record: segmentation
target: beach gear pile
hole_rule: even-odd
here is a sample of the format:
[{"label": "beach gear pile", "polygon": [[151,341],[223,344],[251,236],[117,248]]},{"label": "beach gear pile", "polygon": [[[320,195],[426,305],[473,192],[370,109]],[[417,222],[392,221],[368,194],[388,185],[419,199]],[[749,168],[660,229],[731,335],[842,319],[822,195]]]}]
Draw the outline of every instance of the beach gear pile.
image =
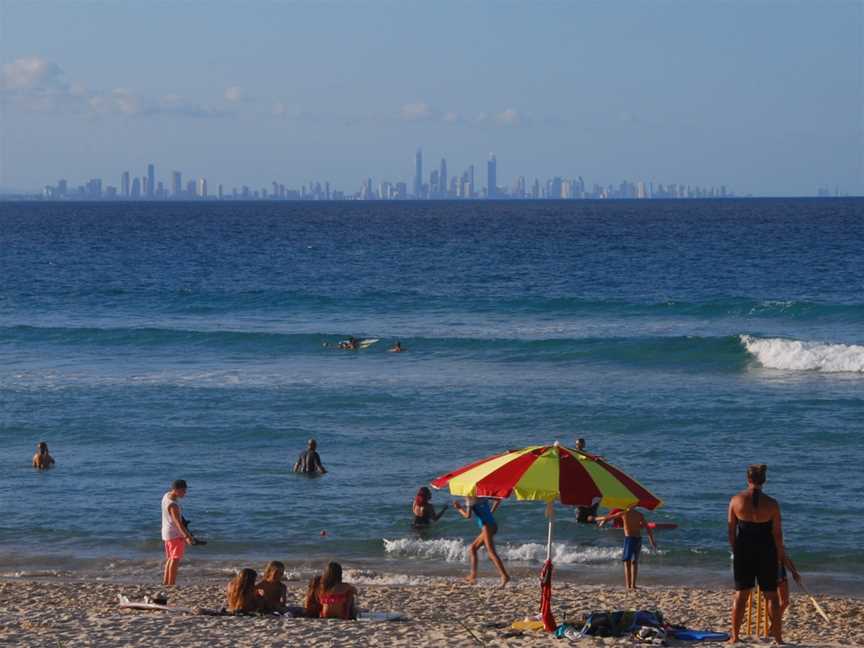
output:
[{"label": "beach gear pile", "polygon": [[582,624],[561,624],[555,631],[555,637],[576,640],[586,637],[630,637],[636,642],[651,645],[666,645],[666,639],[697,641],[724,641],[729,639],[728,633],[717,633],[709,631],[691,631],[682,626],[670,625],[664,621],[662,613],[658,610],[630,610],[626,611],[606,611],[594,612],[587,616]]}]

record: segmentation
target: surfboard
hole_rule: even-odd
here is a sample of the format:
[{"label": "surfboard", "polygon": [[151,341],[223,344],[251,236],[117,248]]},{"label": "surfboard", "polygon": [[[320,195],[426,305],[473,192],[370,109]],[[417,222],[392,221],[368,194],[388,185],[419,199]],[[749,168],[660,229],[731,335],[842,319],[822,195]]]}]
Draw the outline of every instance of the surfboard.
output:
[{"label": "surfboard", "polygon": [[406,620],[405,616],[398,612],[387,612],[365,611],[360,611],[357,616],[357,621],[369,621],[384,622]]},{"label": "surfboard", "polygon": [[143,601],[134,601],[123,595],[118,595],[119,603],[119,607],[125,609],[148,610],[154,610],[184,614],[197,614],[196,610],[192,608],[157,604]]},{"label": "surfboard", "polygon": [[371,338],[369,339],[364,339],[360,341],[358,345],[360,349],[364,349],[369,347],[381,340],[377,338]]}]

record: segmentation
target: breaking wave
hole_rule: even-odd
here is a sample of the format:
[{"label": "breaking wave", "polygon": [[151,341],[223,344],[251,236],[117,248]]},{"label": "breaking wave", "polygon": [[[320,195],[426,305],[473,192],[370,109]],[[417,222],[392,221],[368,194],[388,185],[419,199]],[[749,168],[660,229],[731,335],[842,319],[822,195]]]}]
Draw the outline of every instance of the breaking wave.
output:
[{"label": "breaking wave", "polygon": [[[389,556],[407,558],[432,558],[452,563],[467,562],[467,544],[460,538],[444,538],[428,540],[410,538],[393,539],[383,539],[385,551]],[[553,543],[553,560],[556,565],[606,563],[620,559],[621,550],[617,547],[576,546],[563,543]],[[509,562],[524,562],[540,564],[546,559],[546,545],[538,543],[526,543],[524,544],[503,544],[498,546],[498,552],[502,559]]]},{"label": "breaking wave", "polygon": [[749,353],[753,355],[763,367],[782,370],[801,371],[864,373],[864,346],[801,341],[778,338],[758,338],[747,335],[740,335],[740,341]]}]

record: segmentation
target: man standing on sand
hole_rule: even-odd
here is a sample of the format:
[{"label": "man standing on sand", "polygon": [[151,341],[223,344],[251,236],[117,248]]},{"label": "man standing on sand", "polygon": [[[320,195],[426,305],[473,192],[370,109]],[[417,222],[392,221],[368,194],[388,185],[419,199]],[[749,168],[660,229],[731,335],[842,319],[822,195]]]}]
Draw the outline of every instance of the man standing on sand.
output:
[{"label": "man standing on sand", "polygon": [[652,547],[656,550],[657,546],[654,538],[653,531],[646,521],[644,515],[633,506],[625,510],[595,518],[601,526],[607,521],[620,518],[623,522],[625,536],[624,543],[623,557],[625,576],[625,583],[628,590],[635,590],[638,572],[638,562],[642,546],[642,529],[646,530]]},{"label": "man standing on sand", "polygon": [[317,443],[315,439],[309,439],[307,446],[307,450],[302,453],[299,457],[293,468],[293,472],[297,473],[312,474],[324,474],[327,472],[321,462],[320,457],[317,452]]},{"label": "man standing on sand", "polygon": [[779,566],[786,563],[780,507],[778,501],[761,492],[766,479],[767,468],[766,464],[753,464],[746,469],[748,488],[730,499],[727,519],[728,539],[733,555],[733,565],[735,594],[733,599],[731,644],[738,642],[740,629],[748,599],[754,586],[758,584],[767,601],[768,617],[771,622],[769,632],[777,644],[782,644],[782,616],[777,590],[777,577]]},{"label": "man standing on sand", "polygon": [[161,533],[164,544],[166,562],[163,573],[163,585],[172,586],[176,584],[176,578],[179,565],[184,555],[186,544],[194,544],[194,538],[187,528],[182,516],[179,500],[185,496],[188,488],[185,480],[179,479],[173,482],[169,491],[163,495],[161,506],[162,516],[162,528]]}]

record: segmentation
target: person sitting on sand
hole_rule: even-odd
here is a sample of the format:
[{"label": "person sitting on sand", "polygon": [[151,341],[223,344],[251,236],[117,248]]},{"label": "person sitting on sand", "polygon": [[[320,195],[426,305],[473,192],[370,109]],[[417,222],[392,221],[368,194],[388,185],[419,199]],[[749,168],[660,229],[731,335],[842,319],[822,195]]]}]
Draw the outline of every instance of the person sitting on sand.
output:
[{"label": "person sitting on sand", "polygon": [[466,520],[474,516],[480,532],[469,548],[470,572],[467,580],[472,584],[476,582],[477,574],[477,553],[481,546],[485,546],[490,560],[499,572],[502,588],[511,579],[495,549],[494,537],[498,530],[498,526],[493,515],[500,504],[500,500],[496,499],[491,507],[487,498],[478,498],[468,497],[464,506],[458,500],[454,503],[454,507]]},{"label": "person sitting on sand", "polygon": [[412,510],[414,516],[414,520],[412,526],[416,528],[421,527],[428,527],[433,521],[437,521],[444,513],[448,507],[447,503],[442,507],[440,511],[436,513],[434,506],[430,502],[432,494],[428,487],[423,486],[418,491],[414,499]]},{"label": "person sitting on sand", "polygon": [[262,602],[256,590],[256,586],[257,572],[250,568],[243,568],[229,583],[226,589],[227,599],[227,603],[226,607],[229,613],[236,614],[243,614],[254,613],[260,611]]},{"label": "person sitting on sand", "polygon": [[398,339],[390,349],[388,349],[389,352],[398,353],[408,350],[403,347],[402,347],[401,343]]},{"label": "person sitting on sand", "polygon": [[785,564],[785,558],[780,507],[778,502],[761,491],[766,479],[767,468],[765,464],[750,465],[747,470],[748,488],[730,499],[727,519],[728,539],[733,555],[733,566],[735,590],[732,611],[732,623],[730,643],[739,642],[740,628],[751,591],[757,582],[768,603],[768,616],[771,621],[769,633],[778,644],[782,643],[782,618],[777,590],[777,579],[778,565]]},{"label": "person sitting on sand", "polygon": [[309,439],[307,443],[307,449],[298,458],[293,468],[293,472],[298,473],[303,473],[308,475],[319,474],[324,474],[328,471],[324,468],[317,450],[317,443],[315,439]]},{"label": "person sitting on sand", "polygon": [[304,604],[304,616],[308,618],[319,618],[321,615],[321,604],[319,598],[319,594],[321,586],[321,575],[315,575],[308,583]]},{"label": "person sitting on sand", "polygon": [[349,620],[356,619],[356,590],[353,585],[342,582],[342,568],[340,564],[335,562],[329,562],[322,576],[318,596],[321,606],[320,618],[329,618]]},{"label": "person sitting on sand", "polygon": [[37,444],[37,451],[32,460],[33,467],[39,470],[46,470],[52,467],[55,463],[55,461],[48,451],[48,447],[46,442],[42,441]]},{"label": "person sitting on sand", "polygon": [[646,530],[652,546],[656,551],[657,547],[653,533],[643,514],[633,506],[624,510],[615,512],[596,518],[601,527],[606,521],[619,519],[623,521],[624,535],[624,546],[622,559],[624,563],[625,579],[625,585],[628,590],[635,590],[638,573],[638,563],[642,545],[642,529]]},{"label": "person sitting on sand", "polygon": [[266,567],[261,581],[255,585],[257,594],[260,599],[260,607],[262,611],[269,612],[283,612],[286,610],[287,594],[287,587],[282,581],[284,577],[285,567],[283,563],[279,561],[271,561]]}]

